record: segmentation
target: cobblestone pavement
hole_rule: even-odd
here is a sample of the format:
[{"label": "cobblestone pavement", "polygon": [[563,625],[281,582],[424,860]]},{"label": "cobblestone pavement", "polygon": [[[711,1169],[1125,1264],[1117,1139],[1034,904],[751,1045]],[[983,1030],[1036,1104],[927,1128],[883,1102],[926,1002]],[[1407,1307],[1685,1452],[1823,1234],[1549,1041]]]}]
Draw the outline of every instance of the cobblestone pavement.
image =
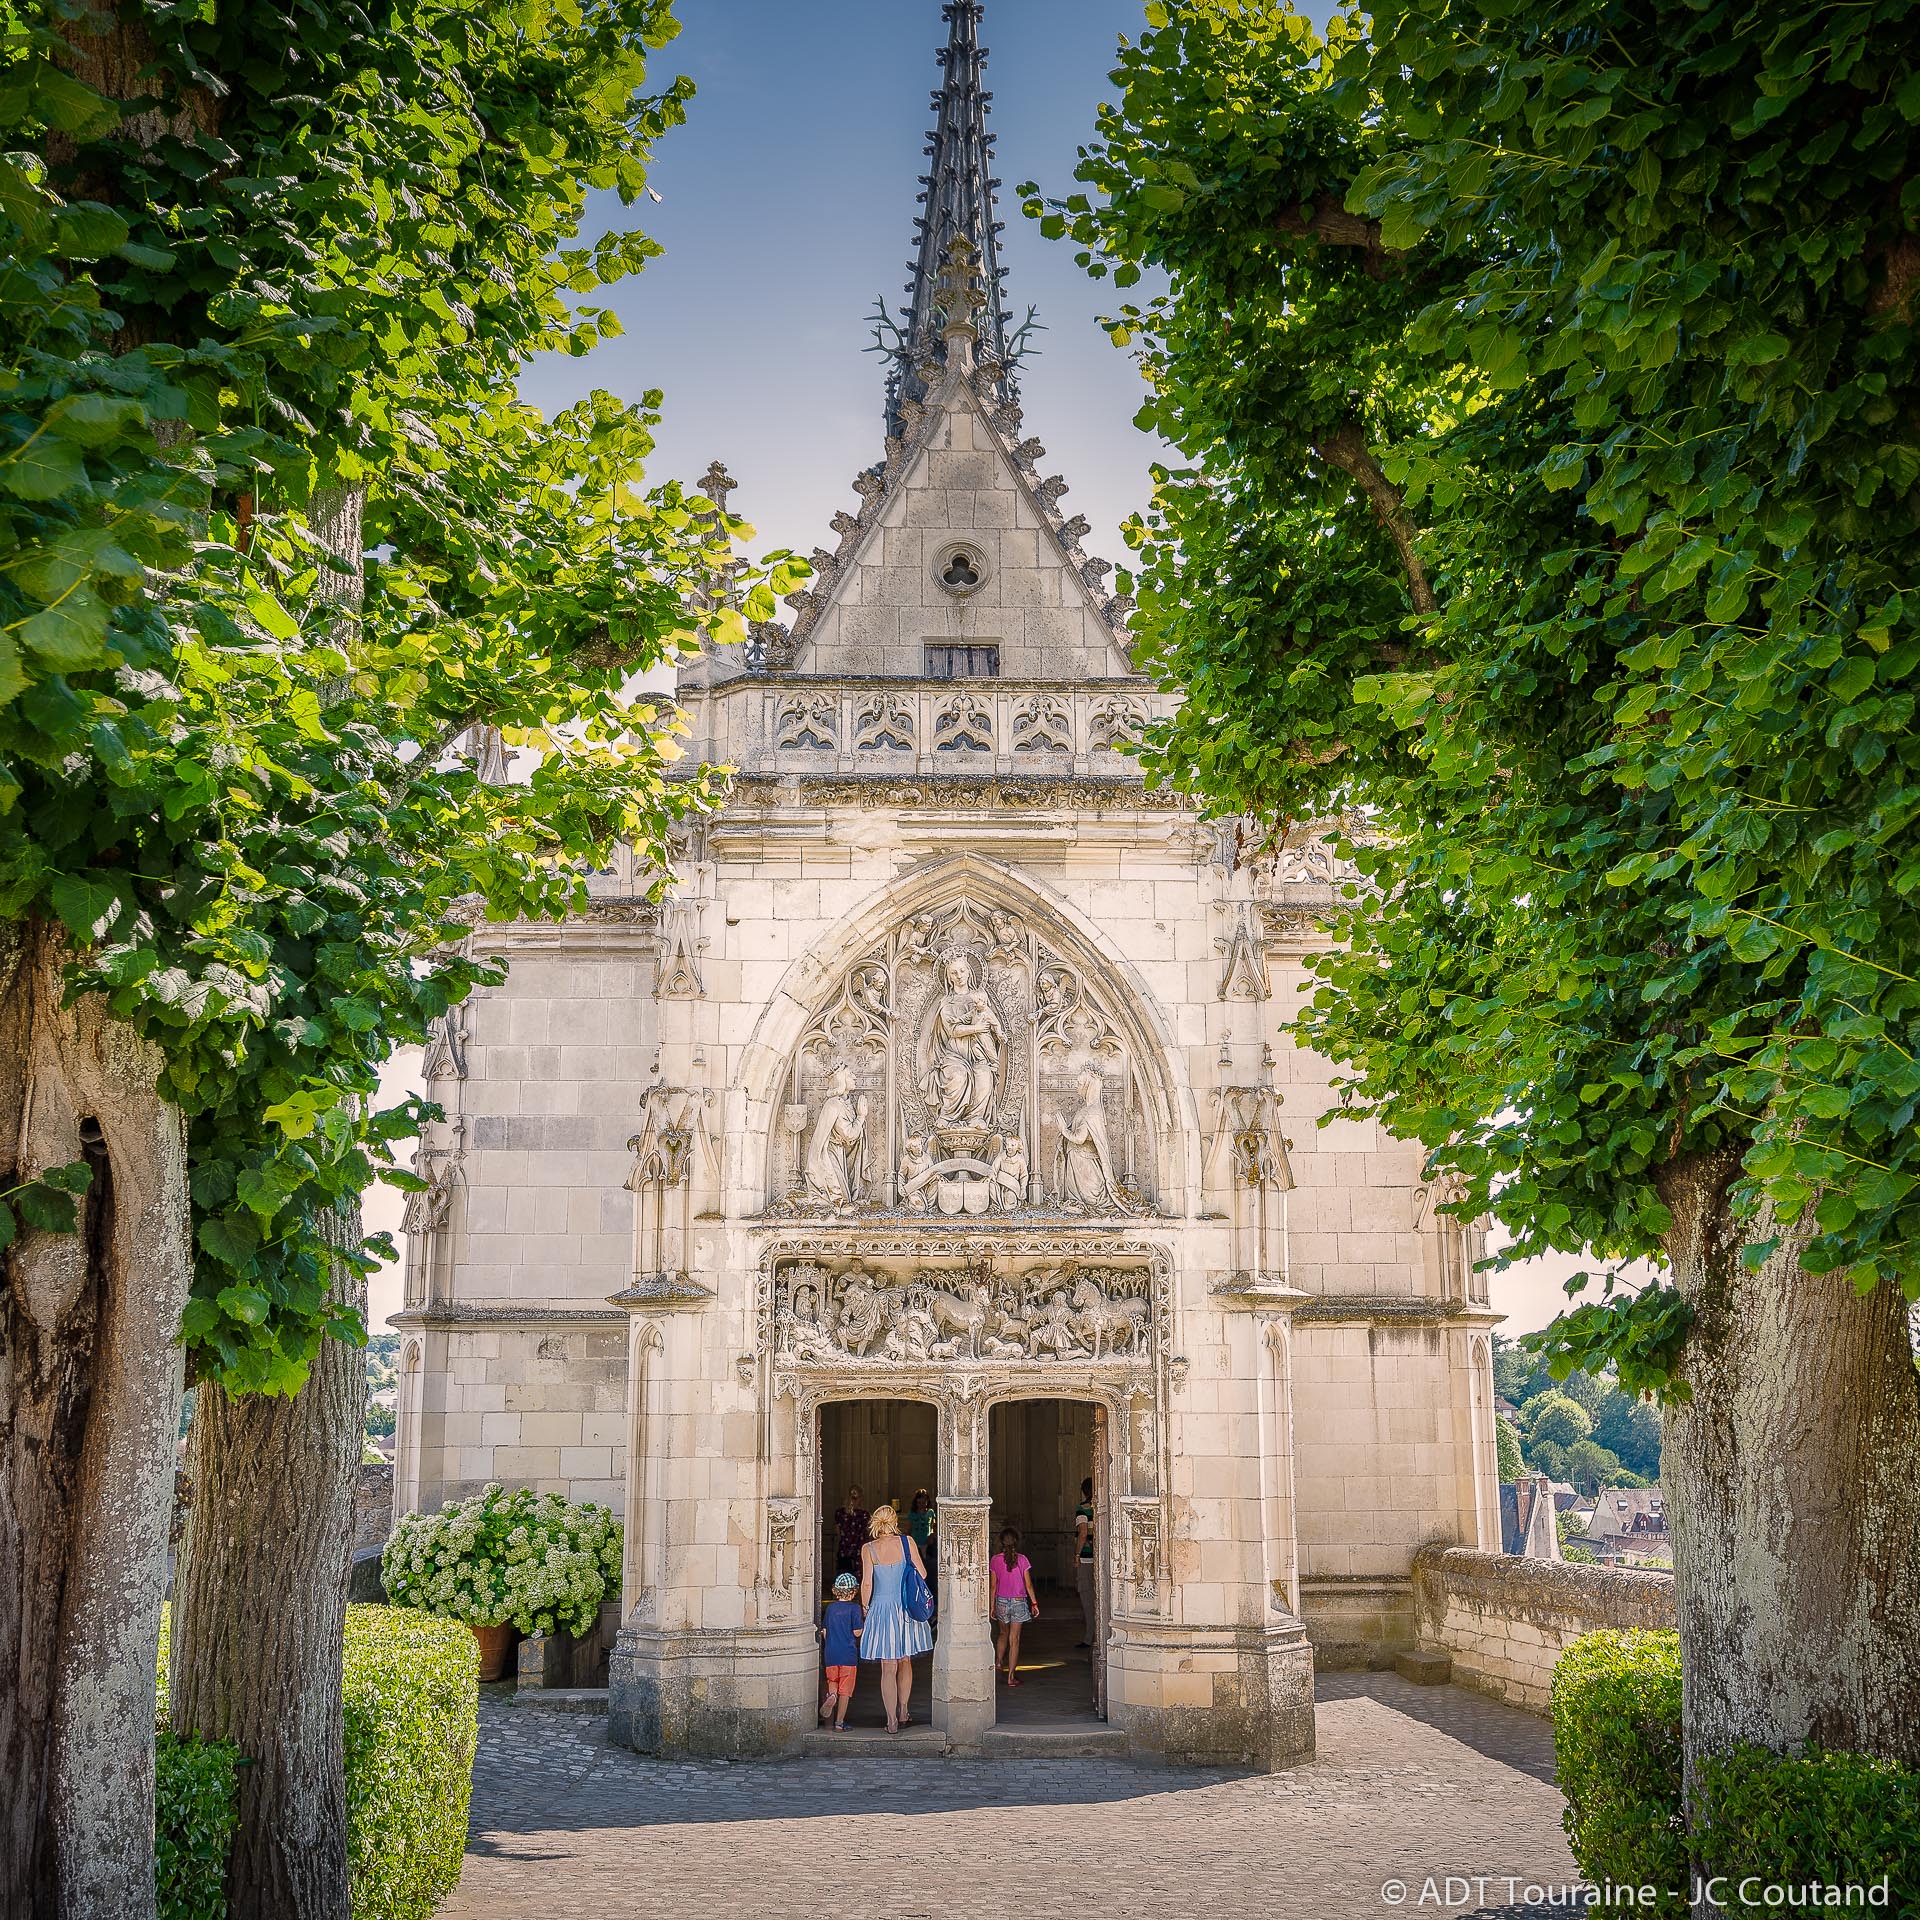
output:
[{"label": "cobblestone pavement", "polygon": [[[625,1920],[625,1916],[694,1915],[696,1920],[916,1920],[966,1909],[1034,1920],[1381,1920],[1390,1912],[1501,1920],[1569,1909],[1527,1905],[1526,1887],[1566,1887],[1578,1878],[1560,1830],[1549,1730],[1540,1720],[1455,1688],[1418,1688],[1390,1674],[1323,1675],[1315,1761],[1278,1775],[1147,1768],[1120,1759],[992,1760],[821,1758],[754,1764],[649,1761],[605,1743],[605,1720],[484,1699],[467,1863],[445,1920]],[[1405,1883],[1405,1904],[1392,1908],[1380,1892],[1389,1879]],[[1446,1875],[1486,1877],[1473,1887],[1445,1887]]]}]

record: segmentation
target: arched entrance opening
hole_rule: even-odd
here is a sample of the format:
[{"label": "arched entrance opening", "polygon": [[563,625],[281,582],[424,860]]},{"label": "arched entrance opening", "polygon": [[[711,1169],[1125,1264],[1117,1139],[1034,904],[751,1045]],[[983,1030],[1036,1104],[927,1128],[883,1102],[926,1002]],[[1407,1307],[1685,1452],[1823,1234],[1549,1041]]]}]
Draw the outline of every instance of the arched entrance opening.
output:
[{"label": "arched entrance opening", "polygon": [[1019,1535],[1019,1553],[1028,1558],[1041,1618],[1022,1628],[1015,1688],[996,1678],[997,1725],[1005,1729],[1090,1723],[1104,1716],[1103,1684],[1106,1628],[1104,1495],[1105,1411],[1094,1402],[1067,1398],[1005,1400],[989,1409],[988,1456],[991,1500],[989,1592],[1002,1569],[1002,1530],[1011,1526]]},{"label": "arched entrance opening", "polygon": [[[822,1573],[815,1614],[831,1597],[832,1582],[841,1569],[859,1575],[858,1544],[865,1530],[852,1524],[856,1510],[869,1513],[884,1503],[894,1505],[903,1529],[929,1535],[924,1556],[938,1592],[936,1553],[930,1525],[914,1517],[915,1496],[925,1493],[929,1517],[937,1481],[938,1423],[935,1406],[915,1400],[874,1398],[831,1402],[819,1408],[819,1550],[816,1562]],[[875,1668],[862,1664],[847,1724],[854,1728],[884,1727],[885,1720]],[[932,1711],[932,1654],[916,1659],[911,1712],[916,1723],[928,1725]]]}]

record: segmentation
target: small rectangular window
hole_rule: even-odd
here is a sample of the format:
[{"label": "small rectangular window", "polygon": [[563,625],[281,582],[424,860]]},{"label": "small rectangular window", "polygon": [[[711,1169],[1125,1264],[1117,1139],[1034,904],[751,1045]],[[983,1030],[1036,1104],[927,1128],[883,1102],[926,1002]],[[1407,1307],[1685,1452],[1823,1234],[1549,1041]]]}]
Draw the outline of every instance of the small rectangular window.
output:
[{"label": "small rectangular window", "polygon": [[928,643],[925,648],[925,677],[945,680],[999,677],[999,649],[997,644],[941,644]]}]

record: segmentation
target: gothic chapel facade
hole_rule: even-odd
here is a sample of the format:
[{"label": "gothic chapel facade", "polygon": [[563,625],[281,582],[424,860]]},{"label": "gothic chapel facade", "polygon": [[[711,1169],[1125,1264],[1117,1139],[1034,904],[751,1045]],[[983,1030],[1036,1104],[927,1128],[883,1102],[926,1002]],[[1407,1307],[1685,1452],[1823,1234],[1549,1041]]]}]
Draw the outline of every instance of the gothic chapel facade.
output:
[{"label": "gothic chapel facade", "polygon": [[1313,1663],[1364,1664],[1412,1642],[1410,1561],[1423,1541],[1499,1545],[1489,1311],[1473,1233],[1434,1206],[1416,1148],[1356,1120],[1318,1127],[1334,1069],[1284,1033],[1343,869],[1312,831],[1253,865],[1177,796],[1149,791],[1120,745],[1165,699],[1131,665],[1124,616],[1022,427],[998,269],[977,0],[952,0],[911,300],[887,393],[887,440],[790,624],[702,656],[679,681],[693,758],[738,768],[724,807],[697,823],[657,908],[630,864],[602,878],[593,908],[561,925],[481,925],[471,937],[512,971],[444,1022],[426,1067],[446,1119],[429,1130],[411,1212],[396,1490],[406,1512],[505,1481],[610,1503],[626,1520],[626,1560],[610,1692],[613,1736],[645,1751],[750,1754],[788,1749],[812,1726],[818,1692],[814,1618],[834,1568],[831,1512],[863,1475],[870,1503],[926,1485],[936,1499],[940,1630],[932,1665],[932,1717],[955,1749],[979,1747],[997,1718],[985,1579],[998,1525],[1012,1519],[1044,1579],[1064,1557],[1082,1473],[1095,1480],[1098,1616],[1088,1689],[1097,1710],[1143,1757],[1275,1765],[1311,1751]]}]

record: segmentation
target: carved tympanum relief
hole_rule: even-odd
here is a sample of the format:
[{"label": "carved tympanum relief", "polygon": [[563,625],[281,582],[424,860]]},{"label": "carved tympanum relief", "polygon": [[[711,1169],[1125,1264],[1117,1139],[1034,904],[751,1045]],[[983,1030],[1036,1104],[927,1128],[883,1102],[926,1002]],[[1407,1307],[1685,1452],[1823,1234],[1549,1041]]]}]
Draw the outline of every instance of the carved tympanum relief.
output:
[{"label": "carved tympanum relief", "polygon": [[1100,991],[1013,913],[963,899],[914,916],[844,974],[826,1004],[804,1030],[793,1061],[776,1136],[770,1206],[783,1214],[836,1216],[885,1211],[956,1216],[1042,1212],[1109,1217],[1151,1211],[1155,1190],[1153,1142],[1134,1049]]}]

